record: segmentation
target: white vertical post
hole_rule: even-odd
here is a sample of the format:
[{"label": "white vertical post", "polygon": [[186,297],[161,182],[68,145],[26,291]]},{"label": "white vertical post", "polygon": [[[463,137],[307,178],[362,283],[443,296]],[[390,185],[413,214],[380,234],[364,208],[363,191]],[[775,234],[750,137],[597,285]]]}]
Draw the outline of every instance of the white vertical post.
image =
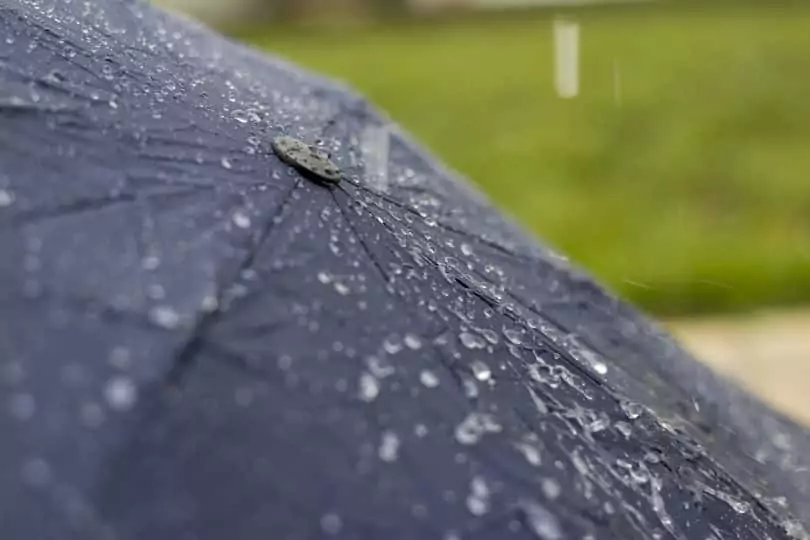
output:
[{"label": "white vertical post", "polygon": [[569,18],[556,18],[553,24],[554,58],[554,81],[556,90],[559,97],[565,99],[575,98],[579,94],[580,82],[579,50],[580,32],[580,27],[578,22]]}]

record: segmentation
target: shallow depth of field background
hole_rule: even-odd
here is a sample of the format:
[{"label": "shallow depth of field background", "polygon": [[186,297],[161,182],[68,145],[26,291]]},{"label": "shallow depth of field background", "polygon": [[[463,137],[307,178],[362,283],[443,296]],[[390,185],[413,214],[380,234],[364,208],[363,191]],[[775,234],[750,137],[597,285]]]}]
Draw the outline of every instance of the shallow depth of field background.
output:
[{"label": "shallow depth of field background", "polygon": [[[460,8],[419,14],[368,8],[362,0],[287,2],[293,8],[270,17],[272,0],[255,0],[241,17],[222,0],[209,21],[240,39],[350,83],[418,137],[440,157],[481,187],[497,204],[625,298],[671,323],[672,328],[701,356],[800,418],[810,422],[810,320],[801,307],[810,305],[810,5],[724,1],[615,4],[571,8],[562,1],[532,9],[481,10]],[[574,99],[562,99],[554,92],[552,21],[562,16],[578,20],[581,30],[581,93]],[[183,0],[182,8],[198,9],[217,0]]]}]

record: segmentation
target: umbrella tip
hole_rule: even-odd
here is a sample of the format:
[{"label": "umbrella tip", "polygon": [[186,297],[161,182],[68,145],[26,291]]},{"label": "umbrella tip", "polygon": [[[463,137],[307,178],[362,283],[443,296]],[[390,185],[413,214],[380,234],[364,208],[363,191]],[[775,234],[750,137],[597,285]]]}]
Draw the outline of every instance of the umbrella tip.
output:
[{"label": "umbrella tip", "polygon": [[272,142],[272,149],[281,160],[297,169],[309,178],[323,184],[336,185],[341,181],[341,170],[329,157],[327,153],[300,140],[286,135],[282,135],[274,138]]}]

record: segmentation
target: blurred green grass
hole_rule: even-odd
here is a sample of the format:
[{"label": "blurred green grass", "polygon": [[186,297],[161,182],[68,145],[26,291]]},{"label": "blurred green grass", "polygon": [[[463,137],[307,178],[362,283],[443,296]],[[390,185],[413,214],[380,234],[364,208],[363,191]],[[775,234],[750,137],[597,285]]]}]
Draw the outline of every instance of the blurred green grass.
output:
[{"label": "blurred green grass", "polygon": [[448,162],[481,186],[497,204],[630,300],[660,315],[740,310],[810,301],[810,8],[756,9],[708,9],[692,8],[589,10],[577,12],[582,24],[582,96],[571,101],[559,100],[553,93],[550,11],[536,11],[504,16],[380,24],[348,29],[268,29],[241,34],[262,46],[312,68],[351,82]]}]

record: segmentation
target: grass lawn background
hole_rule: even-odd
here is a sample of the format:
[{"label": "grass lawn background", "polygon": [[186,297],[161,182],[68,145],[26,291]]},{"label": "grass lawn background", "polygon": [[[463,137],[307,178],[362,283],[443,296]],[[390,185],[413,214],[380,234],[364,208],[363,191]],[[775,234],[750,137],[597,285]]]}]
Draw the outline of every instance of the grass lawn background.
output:
[{"label": "grass lawn background", "polygon": [[350,82],[450,164],[479,185],[501,207],[630,300],[660,315],[736,310],[810,302],[810,8],[620,8],[576,11],[582,26],[582,95],[567,102],[554,96],[552,79],[551,12],[542,10],[495,16],[413,21],[333,28],[267,28],[238,32],[238,36],[322,72]]}]

